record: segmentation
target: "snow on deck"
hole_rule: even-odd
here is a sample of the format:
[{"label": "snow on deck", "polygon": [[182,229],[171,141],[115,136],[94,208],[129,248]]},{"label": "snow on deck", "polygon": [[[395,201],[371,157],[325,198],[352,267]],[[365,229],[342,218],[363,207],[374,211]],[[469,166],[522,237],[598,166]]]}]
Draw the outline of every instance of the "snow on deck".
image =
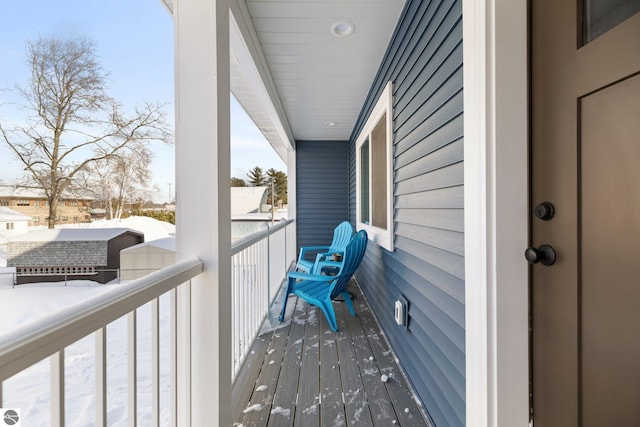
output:
[{"label": "snow on deck", "polygon": [[290,296],[289,307],[285,322],[280,329],[265,328],[256,340],[248,357],[234,384],[232,394],[233,426],[251,426],[255,427],[303,425],[336,426],[356,425],[369,426],[401,426],[424,427],[428,425],[414,395],[408,385],[365,299],[356,283],[352,281],[348,287],[355,297],[353,301],[358,317],[351,317],[342,301],[334,303],[339,327],[338,333],[331,331],[325,317],[319,310],[294,296]]}]

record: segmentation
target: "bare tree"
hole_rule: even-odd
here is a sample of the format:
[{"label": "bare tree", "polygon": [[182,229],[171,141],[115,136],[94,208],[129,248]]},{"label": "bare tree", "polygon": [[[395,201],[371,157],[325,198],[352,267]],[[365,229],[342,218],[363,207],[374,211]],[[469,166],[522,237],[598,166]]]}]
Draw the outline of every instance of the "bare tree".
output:
[{"label": "bare tree", "polygon": [[95,162],[78,175],[77,186],[82,191],[89,194],[103,204],[107,212],[107,217],[111,219],[121,219],[128,202],[132,203],[149,197],[148,184],[151,176],[149,166],[152,155],[151,151],[141,143],[134,143],[112,156]]},{"label": "bare tree", "polygon": [[74,178],[82,171],[102,160],[113,158],[131,144],[155,141],[171,142],[172,138],[165,121],[165,114],[160,104],[147,104],[128,114],[122,113],[122,107],[106,93],[107,74],[101,67],[95,55],[95,43],[83,38],[62,39],[54,38],[40,38],[27,44],[27,58],[31,71],[30,84],[20,90],[27,108],[35,114],[27,119],[27,124],[6,129],[0,121],[0,134],[22,163],[32,183],[43,189],[48,200],[49,208],[48,227],[54,228],[57,215],[58,200],[64,192],[71,189]]}]

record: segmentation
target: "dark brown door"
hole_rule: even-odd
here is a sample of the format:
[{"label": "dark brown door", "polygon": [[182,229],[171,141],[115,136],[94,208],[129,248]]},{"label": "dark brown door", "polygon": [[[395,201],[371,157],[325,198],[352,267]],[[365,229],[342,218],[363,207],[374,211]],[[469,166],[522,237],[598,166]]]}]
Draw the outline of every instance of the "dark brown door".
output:
[{"label": "dark brown door", "polygon": [[[532,8],[531,208],[531,244],[535,248],[547,243],[558,256],[554,265],[534,264],[531,269],[533,344],[533,406],[535,427],[556,426],[640,426],[640,22],[640,1],[607,1],[533,0]],[[534,207],[545,201],[552,203],[556,211],[551,219],[541,219],[534,215]]]}]

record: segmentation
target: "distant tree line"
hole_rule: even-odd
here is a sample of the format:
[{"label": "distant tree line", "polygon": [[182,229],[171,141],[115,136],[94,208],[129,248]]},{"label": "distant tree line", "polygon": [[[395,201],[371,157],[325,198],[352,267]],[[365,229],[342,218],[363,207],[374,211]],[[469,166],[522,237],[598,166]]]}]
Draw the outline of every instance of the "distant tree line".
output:
[{"label": "distant tree line", "polygon": [[[287,189],[287,177],[286,173],[271,168],[264,172],[262,168],[256,166],[247,173],[248,182],[243,179],[235,177],[231,177],[231,187],[245,187],[249,186],[254,187],[268,187],[268,203],[271,204],[273,199],[274,205],[288,204]],[[272,192],[272,186],[274,191]]]},{"label": "distant tree line", "polygon": [[136,212],[136,215],[141,216],[150,217],[155,219],[161,221],[167,222],[175,225],[175,210],[140,210]]}]

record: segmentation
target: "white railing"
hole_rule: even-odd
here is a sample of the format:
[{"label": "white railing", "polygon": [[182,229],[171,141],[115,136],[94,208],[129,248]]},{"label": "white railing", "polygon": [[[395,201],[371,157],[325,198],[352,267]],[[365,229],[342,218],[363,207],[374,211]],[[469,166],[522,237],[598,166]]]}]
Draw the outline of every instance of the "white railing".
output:
[{"label": "white railing", "polygon": [[[150,426],[167,425],[176,426],[178,405],[177,289],[203,271],[203,264],[197,257],[162,269],[75,305],[18,328],[0,337],[0,408],[11,399],[3,399],[3,390],[13,377],[49,357],[50,399],[50,426],[65,426],[65,395],[73,386],[65,382],[65,350],[69,359],[73,351],[73,344],[93,334],[95,342],[94,370],[95,376],[95,408],[95,426],[107,426],[109,422],[107,399],[107,378],[114,366],[110,356],[110,366],[107,370],[107,330],[121,318],[120,324],[125,322],[126,354],[126,388],[120,398],[126,400],[121,407],[126,407],[128,424],[135,427],[140,417],[138,407],[143,407]],[[234,243],[232,248],[233,378],[237,375],[265,319],[277,322],[269,309],[296,254],[293,220],[279,222]],[[142,392],[138,388],[140,359],[138,318],[146,320],[150,302],[151,375],[149,397],[143,402],[137,401]],[[160,328],[165,326],[160,324],[160,297],[166,302],[169,297],[168,346],[170,370],[168,384],[160,384]],[[161,405],[161,389],[171,389]]]},{"label": "white railing", "polygon": [[171,300],[170,321],[171,395],[170,399],[171,425],[176,426],[176,364],[177,356],[176,333],[176,288],[194,277],[203,271],[203,262],[195,258],[165,268],[116,288],[104,295],[89,299],[75,306],[59,311],[33,323],[18,328],[0,338],[0,407],[3,407],[2,385],[7,379],[46,358],[50,358],[51,397],[50,408],[50,426],[65,426],[65,349],[91,333],[95,333],[95,426],[107,426],[107,326],[127,314],[127,332],[129,345],[127,353],[128,389],[128,413],[129,425],[136,425],[137,391],[136,370],[137,363],[136,310],[151,301],[151,341],[152,355],[151,404],[150,425],[159,425],[160,408],[159,353],[159,326],[158,303],[160,296],[169,292]]},{"label": "white railing", "polygon": [[232,302],[233,375],[234,379],[243,363],[264,321],[276,321],[269,309],[280,288],[296,252],[294,234],[291,229],[293,220],[284,220],[277,223],[235,242],[232,246]]}]

